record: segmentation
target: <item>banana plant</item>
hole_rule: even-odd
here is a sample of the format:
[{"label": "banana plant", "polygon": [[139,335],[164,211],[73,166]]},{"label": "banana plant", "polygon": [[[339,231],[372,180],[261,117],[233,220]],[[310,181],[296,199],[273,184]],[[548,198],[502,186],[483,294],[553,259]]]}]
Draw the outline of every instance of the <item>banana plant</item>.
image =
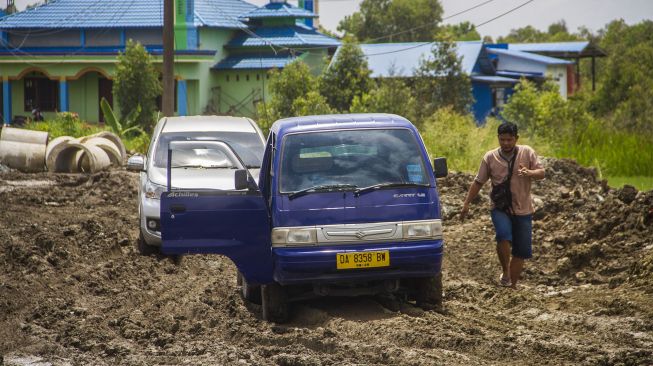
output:
[{"label": "banana plant", "polygon": [[118,118],[105,98],[102,98],[100,105],[104,116],[105,122],[115,134],[122,138],[131,133],[136,133],[139,135],[145,135],[146,133],[140,126],[136,125],[138,116],[141,112],[141,108],[139,104],[137,108],[129,113],[122,122]]}]

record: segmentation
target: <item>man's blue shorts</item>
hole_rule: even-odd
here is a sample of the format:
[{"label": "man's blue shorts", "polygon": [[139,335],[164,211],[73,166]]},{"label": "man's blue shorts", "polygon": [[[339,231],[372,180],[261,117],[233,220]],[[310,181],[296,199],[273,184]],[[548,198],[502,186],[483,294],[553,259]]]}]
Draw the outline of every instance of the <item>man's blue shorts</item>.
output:
[{"label": "man's blue shorts", "polygon": [[503,211],[494,208],[491,212],[491,216],[495,229],[497,243],[506,240],[511,242],[512,248],[512,256],[524,259],[528,259],[532,257],[532,215],[509,215]]}]

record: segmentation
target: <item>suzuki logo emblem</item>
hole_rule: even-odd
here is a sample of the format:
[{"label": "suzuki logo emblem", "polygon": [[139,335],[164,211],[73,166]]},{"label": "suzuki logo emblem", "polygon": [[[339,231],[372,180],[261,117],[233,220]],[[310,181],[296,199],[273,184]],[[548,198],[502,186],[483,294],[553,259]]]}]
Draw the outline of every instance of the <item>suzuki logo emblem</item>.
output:
[{"label": "suzuki logo emblem", "polygon": [[359,232],[356,232],[355,236],[359,239],[360,239],[364,238],[367,234],[361,231],[357,231]]}]

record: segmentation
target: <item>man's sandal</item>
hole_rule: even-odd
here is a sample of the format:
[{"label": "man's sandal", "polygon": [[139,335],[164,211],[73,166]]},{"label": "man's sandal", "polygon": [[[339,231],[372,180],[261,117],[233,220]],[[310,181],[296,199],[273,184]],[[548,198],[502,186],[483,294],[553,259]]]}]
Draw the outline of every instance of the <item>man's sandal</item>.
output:
[{"label": "man's sandal", "polygon": [[499,279],[499,285],[503,287],[511,287],[512,284],[510,280],[504,277],[503,278],[503,274],[500,274]]}]

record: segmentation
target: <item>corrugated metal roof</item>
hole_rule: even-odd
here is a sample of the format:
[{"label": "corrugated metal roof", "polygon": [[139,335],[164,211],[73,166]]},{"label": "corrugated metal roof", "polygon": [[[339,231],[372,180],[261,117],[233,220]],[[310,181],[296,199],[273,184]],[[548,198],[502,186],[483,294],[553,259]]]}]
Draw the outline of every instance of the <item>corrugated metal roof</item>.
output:
[{"label": "corrugated metal roof", "polygon": [[[32,9],[10,15],[0,19],[0,29],[31,28],[53,28],[57,29],[72,28],[132,28],[163,27],[163,0],[53,0],[45,4]],[[238,16],[257,7],[242,0],[195,0],[195,26],[204,26],[228,28],[244,28],[247,26],[238,20]]]},{"label": "corrugated metal roof", "polygon": [[474,81],[493,84],[498,83],[507,83],[514,84],[519,83],[519,79],[516,79],[498,76],[484,75],[472,75],[471,77],[472,81]]},{"label": "corrugated metal roof", "polygon": [[589,41],[581,41],[577,42],[563,42],[541,43],[512,43],[508,45],[508,49],[512,50],[528,52],[569,52],[580,53],[589,45]]},{"label": "corrugated metal roof", "polygon": [[317,46],[336,47],[340,45],[340,41],[322,34],[311,28],[295,25],[297,26],[275,27],[262,27],[251,29],[256,36],[245,33],[238,36],[228,43],[228,47],[255,47],[266,46],[271,44],[277,46]]},{"label": "corrugated metal roof", "polygon": [[289,55],[266,55],[260,56],[249,54],[244,55],[232,55],[222,60],[213,66],[212,69],[220,70],[239,69],[261,69],[282,68],[296,59],[296,57]]},{"label": "corrugated metal roof", "polygon": [[[432,48],[438,42],[414,42],[410,43],[393,43],[371,44],[361,44],[360,46],[367,59],[369,68],[372,72],[372,77],[410,77],[414,75],[414,71],[419,67],[420,60],[427,59],[432,57]],[[462,58],[462,69],[465,74],[471,74],[482,47],[482,41],[471,41],[467,42],[456,42],[456,51],[458,56]],[[333,60],[337,59],[338,50]]]},{"label": "corrugated metal roof", "polygon": [[573,64],[573,62],[566,60],[550,57],[528,52],[516,51],[516,50],[493,48],[487,48],[487,53],[498,55],[500,58],[502,55],[506,56],[510,56],[522,59],[544,64],[549,65],[558,65]]},{"label": "corrugated metal roof", "polygon": [[278,18],[314,18],[318,16],[314,13],[302,8],[297,7],[287,3],[269,3],[250,12],[241,15],[240,18],[243,19]]},{"label": "corrugated metal roof", "polygon": [[[243,14],[251,11],[257,7],[245,1],[241,0],[195,0],[195,26],[204,26],[226,28],[246,28],[246,25],[237,18]],[[164,1],[162,0],[153,0],[155,1]],[[147,1],[153,1],[151,0],[144,0]]]}]

